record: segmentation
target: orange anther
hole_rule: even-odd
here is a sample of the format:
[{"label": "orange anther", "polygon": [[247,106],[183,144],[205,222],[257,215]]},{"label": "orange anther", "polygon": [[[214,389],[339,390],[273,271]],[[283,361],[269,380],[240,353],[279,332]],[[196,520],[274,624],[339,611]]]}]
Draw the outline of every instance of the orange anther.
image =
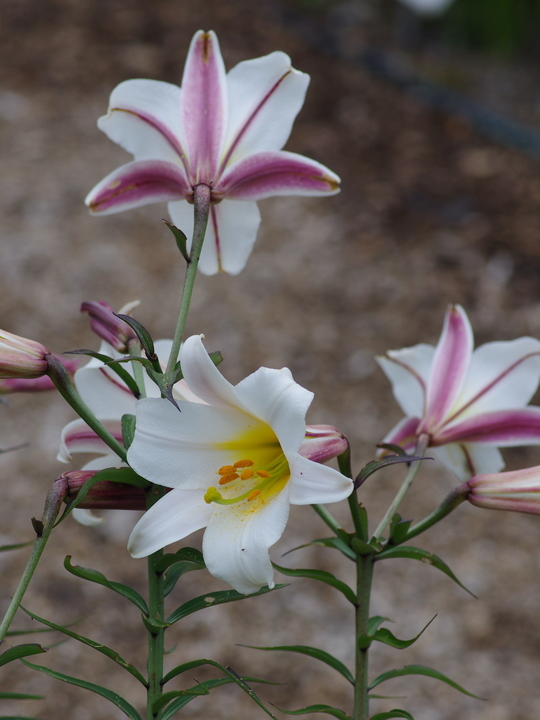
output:
[{"label": "orange anther", "polygon": [[230,473],[234,473],[236,468],[232,465],[224,465],[226,466],[222,466],[218,471],[218,475],[226,475]]},{"label": "orange anther", "polygon": [[260,477],[265,479],[270,477],[270,473],[264,470],[259,470],[261,471],[257,471],[257,475]]},{"label": "orange anther", "polygon": [[240,476],[242,480],[246,480],[251,479],[254,475],[254,474],[253,470],[249,469],[250,468],[243,470],[240,475]]},{"label": "orange anther", "polygon": [[254,461],[253,461],[249,459],[244,459],[238,461],[234,463],[234,467],[237,469],[245,468],[250,467],[254,465]]},{"label": "orange anther", "polygon": [[254,490],[248,495],[247,500],[250,501],[254,500],[257,497],[261,494],[261,490],[257,489],[255,490]]},{"label": "orange anther", "polygon": [[219,480],[219,485],[224,485],[233,481],[239,478],[239,474],[233,472],[222,476]]}]

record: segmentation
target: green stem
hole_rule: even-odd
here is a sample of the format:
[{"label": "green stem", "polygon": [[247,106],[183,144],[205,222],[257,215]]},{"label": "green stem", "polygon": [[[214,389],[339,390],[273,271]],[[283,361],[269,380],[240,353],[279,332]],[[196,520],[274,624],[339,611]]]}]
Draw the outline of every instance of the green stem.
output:
[{"label": "green stem", "polygon": [[[131,365],[134,379],[139,390],[139,394],[140,398],[146,398],[145,373],[142,364],[136,360],[132,360]],[[131,356],[137,357],[141,357],[141,345],[138,339],[129,340],[128,351]]]},{"label": "green stem", "polygon": [[369,681],[368,677],[369,663],[369,643],[359,642],[361,638],[367,636],[369,628],[370,597],[373,572],[373,555],[359,555],[356,562],[357,572],[357,603],[355,619],[355,679],[353,720],[369,720]]},{"label": "green stem", "polygon": [[119,456],[122,461],[126,461],[126,450],[102,425],[91,410],[84,402],[76,390],[66,369],[60,360],[51,355],[47,355],[48,368],[47,373],[60,393],[68,403],[88,426],[102,439],[109,448]]},{"label": "green stem", "polygon": [[404,543],[422,533],[437,523],[457,508],[460,504],[466,500],[470,492],[469,485],[465,482],[458,486],[450,492],[437,509],[421,521],[409,529],[408,533],[400,543]]},{"label": "green stem", "polygon": [[[420,467],[421,461],[412,461],[406,476],[401,486],[384,516],[374,533],[374,538],[379,539],[391,521],[398,508],[411,486]],[[423,457],[429,442],[429,437],[426,433],[419,436],[415,450],[414,455]]]},{"label": "green stem", "polygon": [[203,183],[194,188],[194,228],[189,261],[187,266],[178,318],[166,372],[172,373],[176,365],[186,323],[194,285],[210,212],[211,188]]},{"label": "green stem", "polygon": [[47,542],[61,508],[63,499],[67,496],[67,481],[63,482],[57,480],[47,494],[41,523],[33,520],[34,527],[36,531],[37,537],[29,559],[18,586],[0,626],[0,644],[4,640],[15,615],[21,603]]},{"label": "green stem", "polygon": [[[156,720],[158,713],[153,711],[154,704],[161,696],[163,692],[163,686],[162,682],[164,675],[163,669],[164,649],[164,579],[163,572],[157,571],[157,564],[164,552],[160,550],[148,557],[149,616],[146,625],[148,632],[148,659],[147,663],[148,675],[147,706],[147,720]],[[150,507],[165,494],[165,488],[154,485],[148,496],[147,506]]]}]

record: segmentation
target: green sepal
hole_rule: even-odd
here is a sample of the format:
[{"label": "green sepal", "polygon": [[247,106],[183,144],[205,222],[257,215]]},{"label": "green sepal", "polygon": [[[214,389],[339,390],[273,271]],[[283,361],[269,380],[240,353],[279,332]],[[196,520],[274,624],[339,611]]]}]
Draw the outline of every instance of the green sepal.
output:
[{"label": "green sepal", "polygon": [[33,545],[35,541],[31,540],[26,542],[14,544],[0,546],[0,552],[4,552],[19,549]]},{"label": "green sepal", "polygon": [[161,369],[152,338],[150,334],[142,324],[131,316],[115,313],[114,314],[115,316],[127,323],[136,334],[147,357],[156,372],[160,373]]},{"label": "green sepal", "polygon": [[284,553],[283,557],[297,550],[305,548],[314,545],[318,545],[339,550],[343,555],[356,562],[356,555],[349,545],[339,538],[334,536],[335,537],[317,539],[293,548]]},{"label": "green sepal", "polygon": [[170,222],[164,219],[162,220],[169,229],[175,238],[176,244],[183,257],[187,263],[191,262],[187,249],[187,238],[185,234],[180,229]]},{"label": "green sepal", "polygon": [[294,652],[314,658],[328,665],[339,673],[354,686],[355,678],[348,668],[339,660],[330,654],[322,650],[308,646],[300,645],[273,646],[269,647],[246,645],[240,644],[240,646],[266,651],[277,651]]},{"label": "green sepal", "polygon": [[132,414],[124,414],[121,418],[122,435],[124,447],[128,450],[133,442],[136,426],[136,416]]},{"label": "green sepal", "polygon": [[303,715],[311,713],[321,713],[330,715],[337,718],[340,720],[352,720],[352,718],[343,711],[328,705],[322,704],[315,704],[296,711],[288,711],[275,706],[279,711],[288,715]]},{"label": "green sepal", "polygon": [[120,378],[134,395],[136,399],[140,399],[140,391],[134,379],[122,365],[120,361],[109,356],[89,349],[79,349],[81,350],[67,351],[62,354],[81,354],[89,356],[102,362],[120,377]]},{"label": "green sepal", "polygon": [[221,591],[205,594],[192,599],[182,605],[178,608],[168,617],[166,622],[172,625],[178,621],[191,614],[200,610],[218,605],[263,595],[269,593],[287,586],[286,584],[280,584],[271,589],[266,586],[257,592],[246,595],[241,594],[234,590]]},{"label": "green sepal", "polygon": [[361,648],[370,646],[368,645],[361,645],[362,641],[366,642],[368,639],[370,642],[377,641],[386,644],[396,649],[405,649],[411,646],[423,633],[436,617],[435,615],[416,636],[409,640],[401,640],[394,636],[390,630],[386,628],[377,629],[362,636],[358,639],[359,647]]},{"label": "green sepal", "polygon": [[354,605],[358,602],[353,590],[344,582],[338,579],[331,573],[326,571],[313,569],[291,569],[272,563],[273,567],[280,572],[287,576],[307,578],[317,580],[333,587],[342,593],[346,598],[350,602]]},{"label": "green sepal", "polygon": [[414,720],[413,716],[409,713],[403,710],[399,709],[394,709],[387,712],[378,713],[370,718],[370,720],[390,720],[393,718],[402,718],[405,720]]},{"label": "green sepal", "polygon": [[45,625],[51,629],[59,632],[79,642],[96,650],[109,658],[126,670],[138,680],[143,686],[148,687],[147,681],[137,669],[136,667],[122,658],[117,652],[102,644],[92,640],[72,631],[65,627],[54,623],[38,616],[21,605],[21,609],[31,618]]},{"label": "green sepal", "polygon": [[148,607],[145,601],[139,593],[130,587],[120,583],[108,580],[101,572],[79,566],[71,565],[71,556],[67,556],[64,561],[64,566],[67,571],[76,576],[104,586],[125,597],[129,600],[147,616],[149,615]]},{"label": "green sepal", "polygon": [[411,675],[417,675],[429,677],[439,680],[462,693],[466,695],[477,699],[481,698],[467,691],[462,687],[441,673],[429,667],[421,665],[407,665],[402,668],[389,671],[381,674],[370,684],[368,690],[371,690],[383,682],[393,678]]},{"label": "green sepal", "polygon": [[365,465],[355,479],[354,484],[355,489],[359,488],[369,476],[385,467],[400,463],[406,463],[408,464],[414,461],[418,461],[433,458],[427,458],[423,456],[415,456],[404,454],[402,451],[396,455],[384,457],[380,460],[375,460],[370,462]]},{"label": "green sepal", "polygon": [[0,666],[2,666],[13,661],[24,657],[47,652],[47,649],[36,643],[29,643],[12,647],[0,655]]},{"label": "green sepal", "polygon": [[473,597],[477,598],[470,590],[463,585],[444,561],[437,556],[423,549],[411,546],[388,547],[378,554],[375,560],[379,560],[397,558],[405,558],[414,559],[425,563],[431,565],[445,574]]},{"label": "green sepal", "polygon": [[412,523],[412,520],[403,520],[397,512],[392,519],[389,530],[389,539],[391,545],[399,545],[405,540],[410,527]]},{"label": "green sepal", "polygon": [[44,673],[51,677],[68,683],[75,686],[87,689],[107,699],[119,708],[132,720],[143,720],[134,707],[123,698],[115,692],[103,687],[53,670],[47,667],[33,664],[25,660],[21,660],[26,666]]}]

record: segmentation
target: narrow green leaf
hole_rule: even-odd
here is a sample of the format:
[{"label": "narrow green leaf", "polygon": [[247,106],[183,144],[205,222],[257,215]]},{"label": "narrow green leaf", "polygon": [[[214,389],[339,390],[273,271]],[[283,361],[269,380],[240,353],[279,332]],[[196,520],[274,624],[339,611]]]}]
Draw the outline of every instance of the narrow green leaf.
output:
[{"label": "narrow green leaf", "polygon": [[301,645],[279,646],[266,647],[246,645],[239,644],[240,646],[267,651],[277,651],[294,652],[312,657],[328,665],[338,672],[353,685],[355,684],[355,678],[348,668],[339,660],[330,654],[322,650],[308,646]]},{"label": "narrow green leaf", "polygon": [[128,450],[133,442],[136,426],[136,419],[135,415],[129,414],[124,414],[121,418],[122,431],[123,441],[124,447]]},{"label": "narrow green leaf", "polygon": [[[0,699],[44,699],[44,696],[13,692],[8,692],[0,691]],[[7,720],[9,719],[1,717],[1,720]]]},{"label": "narrow green leaf", "polygon": [[119,708],[132,720],[143,720],[136,709],[123,698],[115,692],[101,686],[61,673],[54,671],[47,667],[33,664],[25,660],[20,660],[27,666],[38,671],[42,672],[51,677],[75,686],[89,690],[105,698]]},{"label": "narrow green leaf", "polygon": [[351,560],[356,561],[356,554],[344,541],[337,537],[317,539],[299,546],[295,547],[283,554],[283,557],[297,550],[314,545],[319,545],[339,550],[343,554]]},{"label": "narrow green leaf", "polygon": [[156,565],[157,572],[163,572],[167,571],[165,576],[164,595],[167,596],[172,590],[182,575],[188,572],[196,570],[204,569],[206,566],[201,552],[192,548],[182,548],[176,553],[163,555]]},{"label": "narrow green leaf", "polygon": [[136,399],[140,399],[140,391],[134,379],[126,369],[122,365],[119,361],[114,359],[107,355],[103,354],[87,349],[80,349],[82,350],[68,351],[63,354],[83,354],[94,358],[102,362],[114,372],[118,375],[118,377],[122,380],[132,393]]},{"label": "narrow green leaf", "polygon": [[[397,649],[405,649],[411,646],[423,633],[431,623],[432,623],[436,616],[434,616],[416,636],[409,640],[401,640],[394,636],[392,632],[386,628],[381,628],[372,633],[368,634],[372,641],[377,641],[388,645]],[[359,638],[360,641],[363,638]]]},{"label": "narrow green leaf", "polygon": [[369,618],[368,625],[368,635],[373,635],[378,629],[382,623],[389,620],[389,618],[381,616],[374,616]]},{"label": "narrow green leaf", "polygon": [[404,454],[398,454],[384,457],[380,460],[371,461],[365,465],[357,476],[354,482],[355,489],[361,486],[370,475],[385,467],[400,463],[409,463],[422,460],[433,459],[421,456],[415,456]]},{"label": "narrow green leaf", "polygon": [[[150,334],[142,324],[134,318],[130,316],[116,313],[114,315],[128,324],[136,334],[147,357],[154,367],[154,362],[157,357],[154,347],[154,344]],[[156,367],[153,368],[160,373],[160,370]]]},{"label": "narrow green leaf", "polygon": [[189,255],[187,251],[187,238],[185,234],[177,227],[175,225],[164,219],[162,220],[172,233],[175,239],[178,248],[187,263],[190,263],[190,259]]},{"label": "narrow green leaf", "polygon": [[403,520],[400,515],[397,513],[393,516],[389,531],[389,538],[392,545],[400,545],[406,537],[412,521],[410,520]]},{"label": "narrow green leaf", "polygon": [[295,577],[302,577],[317,580],[333,587],[338,590],[355,606],[357,599],[355,593],[346,583],[336,578],[332,573],[325,571],[313,569],[292,569],[283,567],[272,562],[274,568],[285,575]]},{"label": "narrow green leaf", "polygon": [[413,716],[409,713],[403,710],[399,709],[393,709],[392,711],[379,713],[371,717],[370,720],[389,720],[393,718],[402,718],[406,720],[414,720]]},{"label": "narrow green leaf", "polygon": [[147,605],[145,601],[139,593],[130,587],[117,582],[109,581],[101,572],[79,566],[75,566],[71,564],[71,556],[67,556],[64,561],[64,566],[67,571],[76,576],[104,586],[125,597],[140,609],[145,615],[149,614]]},{"label": "narrow green leaf", "polygon": [[410,675],[419,675],[433,678],[442,681],[451,687],[468,696],[478,699],[483,699],[467,691],[462,687],[441,673],[429,667],[421,665],[407,665],[400,669],[391,670],[380,675],[369,685],[369,690],[371,690],[383,682],[398,677]]},{"label": "narrow green leaf", "polygon": [[289,715],[303,715],[311,713],[321,713],[330,715],[335,717],[339,720],[352,720],[352,718],[343,711],[328,705],[322,704],[315,704],[296,711],[288,711],[275,706],[279,711]]},{"label": "narrow green leaf", "polygon": [[146,680],[138,670],[130,663],[125,660],[115,651],[108,647],[83,636],[70,630],[66,627],[58,625],[52,622],[38,616],[25,608],[21,605],[21,609],[30,617],[46,626],[78,641],[83,644],[88,646],[94,649],[108,657],[135,677],[143,686],[147,687],[148,685]]},{"label": "narrow green leaf", "polygon": [[26,542],[14,544],[0,546],[0,552],[4,552],[18,549],[26,547],[33,545],[35,541],[31,540]]},{"label": "narrow green leaf", "polygon": [[391,547],[384,550],[374,559],[378,560],[398,558],[405,558],[414,559],[430,565],[440,570],[472,596],[477,597],[461,583],[446,563],[437,556],[423,549],[411,546],[400,546],[398,547]]},{"label": "narrow green leaf", "polygon": [[260,591],[246,595],[241,594],[234,590],[224,591],[220,591],[199,596],[183,604],[172,613],[166,621],[170,625],[197,611],[218,605],[263,595],[286,586],[285,584],[280,584],[271,589],[267,587],[262,588]]},{"label": "narrow green leaf", "polygon": [[11,648],[0,655],[0,666],[21,658],[24,657],[47,652],[47,650],[38,644],[30,643],[32,644],[22,644]]}]

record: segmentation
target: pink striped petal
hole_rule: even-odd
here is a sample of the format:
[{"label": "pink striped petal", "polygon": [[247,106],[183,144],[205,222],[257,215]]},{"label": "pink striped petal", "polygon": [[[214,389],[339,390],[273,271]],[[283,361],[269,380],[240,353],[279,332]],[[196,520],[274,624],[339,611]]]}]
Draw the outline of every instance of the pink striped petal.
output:
[{"label": "pink striped petal", "polygon": [[[84,421],[79,419],[71,422],[63,428],[61,439],[61,445],[58,454],[57,459],[62,462],[69,462],[72,458],[72,454],[81,452],[88,453],[96,453],[102,455],[110,455],[111,451],[109,447],[88,427]],[[120,421],[110,420],[101,420],[102,425],[113,435],[118,442],[123,443],[122,429]]]},{"label": "pink striped petal", "polygon": [[[400,446],[407,452],[412,452],[416,446],[418,426],[421,422],[419,418],[411,417],[406,417],[401,420],[387,435],[382,442]],[[379,455],[384,454],[385,450],[380,450]]]},{"label": "pink striped petal", "polygon": [[292,68],[290,59],[284,52],[274,52],[269,55],[240,63],[230,70],[226,77],[229,99],[228,127],[225,143],[227,152],[222,161],[222,169],[239,159],[251,154],[267,150],[280,150],[285,144],[290,134],[295,119],[303,104],[309,81],[309,76]]},{"label": "pink striped petal", "polygon": [[118,212],[156,202],[177,200],[191,197],[192,190],[181,167],[168,162],[147,160],[129,163],[115,170],[94,187],[85,200],[92,213],[109,214]]},{"label": "pink striped petal", "polygon": [[227,92],[224,66],[217,38],[214,32],[199,31],[195,35],[191,43],[186,62],[182,83],[181,117],[185,143],[193,175],[190,179],[192,185],[200,183],[211,184],[217,173],[225,131],[227,116]]},{"label": "pink striped petal", "polygon": [[432,445],[442,445],[446,443],[460,442],[485,443],[506,447],[525,444],[540,444],[540,408],[534,407],[526,407],[526,408],[487,413],[474,416],[445,428],[432,439]]},{"label": "pink striped petal", "polygon": [[224,197],[240,200],[258,200],[272,196],[283,195],[296,195],[315,196],[336,194],[339,190],[340,178],[327,168],[321,164],[297,154],[281,151],[272,151],[253,154],[237,162],[226,171],[214,188],[213,197],[217,199]]},{"label": "pink striped petal", "polygon": [[426,399],[426,411],[419,432],[434,432],[438,424],[442,422],[454,404],[462,389],[471,359],[473,347],[473,336],[471,326],[462,307],[457,305],[449,308],[446,314],[442,333],[434,355],[433,364],[427,388]]},{"label": "pink striped petal", "polygon": [[474,505],[485,508],[515,511],[536,514],[540,514],[540,467],[532,467],[521,470],[496,474],[480,475],[472,478],[468,483],[471,491],[467,499]]}]

